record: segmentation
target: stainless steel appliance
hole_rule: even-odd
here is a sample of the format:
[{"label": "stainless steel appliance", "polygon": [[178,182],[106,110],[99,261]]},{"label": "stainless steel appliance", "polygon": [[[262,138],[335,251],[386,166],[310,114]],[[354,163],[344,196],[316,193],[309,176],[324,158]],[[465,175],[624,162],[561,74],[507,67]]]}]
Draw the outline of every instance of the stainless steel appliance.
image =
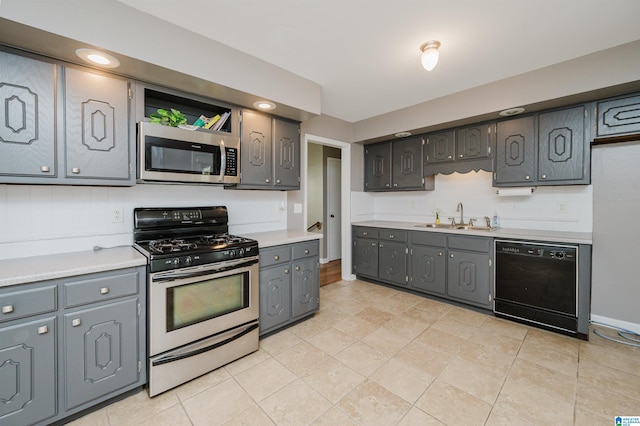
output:
[{"label": "stainless steel appliance", "polygon": [[134,246],[148,258],[148,358],[149,395],[154,396],[257,350],[259,327],[258,243],[254,240],[228,234],[228,216],[226,207],[200,207],[196,208],[138,208],[134,210]]},{"label": "stainless steel appliance", "polygon": [[521,241],[495,240],[495,262],[494,313],[498,316],[504,316],[570,334],[576,334],[578,330],[578,266],[579,246]]},{"label": "stainless steel appliance", "polygon": [[142,181],[183,182],[218,184],[237,184],[240,180],[238,165],[240,146],[239,138],[203,130],[189,130],[156,124],[148,122],[139,122],[138,127],[138,157],[137,180]]}]

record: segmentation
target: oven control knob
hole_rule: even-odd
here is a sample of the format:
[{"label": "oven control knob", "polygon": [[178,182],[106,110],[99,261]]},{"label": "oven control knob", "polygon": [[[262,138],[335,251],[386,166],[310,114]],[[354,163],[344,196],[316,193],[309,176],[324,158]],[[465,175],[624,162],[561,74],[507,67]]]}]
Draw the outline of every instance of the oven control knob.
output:
[{"label": "oven control knob", "polygon": [[171,263],[172,263],[173,268],[174,267],[179,267],[180,265],[180,259],[178,258],[174,258]]},{"label": "oven control knob", "polygon": [[187,265],[191,265],[193,261],[192,257],[191,256],[187,256],[184,260],[185,264]]}]

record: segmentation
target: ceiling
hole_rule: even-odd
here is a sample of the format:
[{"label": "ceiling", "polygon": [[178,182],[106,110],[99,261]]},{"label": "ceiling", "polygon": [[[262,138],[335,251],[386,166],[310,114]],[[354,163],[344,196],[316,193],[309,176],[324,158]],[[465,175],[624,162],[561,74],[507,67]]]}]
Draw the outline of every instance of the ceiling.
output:
[{"label": "ceiling", "polygon": [[[125,4],[251,55],[317,83],[322,87],[322,113],[350,122],[355,122],[421,103],[640,39],[640,0],[483,0],[384,0],[245,0],[208,2],[204,0],[181,0],[177,8],[174,0],[117,0]],[[420,65],[420,44],[433,39],[441,41],[440,60],[434,71],[427,72]]]}]

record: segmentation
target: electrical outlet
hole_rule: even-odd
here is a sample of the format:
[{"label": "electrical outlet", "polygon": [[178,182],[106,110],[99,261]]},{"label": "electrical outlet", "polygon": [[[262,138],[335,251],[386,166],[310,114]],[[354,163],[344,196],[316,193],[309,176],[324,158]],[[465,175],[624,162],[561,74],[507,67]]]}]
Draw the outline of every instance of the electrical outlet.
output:
[{"label": "electrical outlet", "polygon": [[564,200],[557,202],[557,209],[558,213],[567,213],[568,209],[568,206],[566,201]]},{"label": "electrical outlet", "polygon": [[123,223],[124,221],[124,209],[122,208],[113,208],[111,214],[111,222],[114,223]]}]

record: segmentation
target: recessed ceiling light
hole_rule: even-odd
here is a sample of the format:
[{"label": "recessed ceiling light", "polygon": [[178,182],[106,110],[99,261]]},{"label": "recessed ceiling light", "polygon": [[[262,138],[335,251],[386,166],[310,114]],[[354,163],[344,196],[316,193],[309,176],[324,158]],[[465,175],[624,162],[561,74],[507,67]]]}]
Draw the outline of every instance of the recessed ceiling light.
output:
[{"label": "recessed ceiling light", "polygon": [[76,50],[76,55],[86,62],[106,68],[117,68],[120,64],[119,60],[111,55],[94,49],[82,48]]},{"label": "recessed ceiling light", "polygon": [[517,108],[512,108],[504,110],[500,112],[499,113],[500,116],[511,116],[515,115],[520,114],[525,111],[525,108],[519,107],[515,107]]},{"label": "recessed ceiling light", "polygon": [[276,108],[275,104],[269,101],[267,101],[261,100],[263,101],[258,101],[253,104],[256,108],[263,110],[272,110]]},{"label": "recessed ceiling light", "polygon": [[399,132],[394,135],[399,138],[411,136],[411,133],[406,131],[402,131],[404,132]]}]

